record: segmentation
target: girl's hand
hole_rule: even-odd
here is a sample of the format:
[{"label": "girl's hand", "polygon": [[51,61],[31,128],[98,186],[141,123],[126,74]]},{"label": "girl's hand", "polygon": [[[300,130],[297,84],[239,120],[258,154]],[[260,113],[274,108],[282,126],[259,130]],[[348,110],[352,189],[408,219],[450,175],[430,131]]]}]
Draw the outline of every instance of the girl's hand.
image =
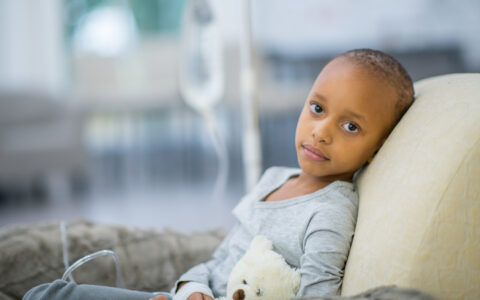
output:
[{"label": "girl's hand", "polygon": [[[189,300],[212,300],[214,299],[209,296],[196,292],[197,293],[193,293],[186,299]],[[169,299],[162,295],[157,295],[156,297],[148,299],[151,300],[167,300]]]},{"label": "girl's hand", "polygon": [[168,298],[162,295],[157,295],[156,297],[148,299],[151,300],[168,300]]},{"label": "girl's hand", "polygon": [[197,293],[193,293],[186,299],[189,300],[212,300],[214,299],[209,296],[196,292]]}]

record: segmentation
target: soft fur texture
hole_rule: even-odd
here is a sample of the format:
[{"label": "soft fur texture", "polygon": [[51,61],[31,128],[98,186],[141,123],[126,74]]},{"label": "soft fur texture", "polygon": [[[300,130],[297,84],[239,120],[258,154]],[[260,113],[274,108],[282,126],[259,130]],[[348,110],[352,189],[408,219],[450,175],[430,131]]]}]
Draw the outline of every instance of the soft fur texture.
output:
[{"label": "soft fur texture", "polygon": [[[207,260],[226,234],[219,230],[203,232],[187,235],[167,230],[160,232],[154,230],[140,229],[129,227],[104,225],[85,221],[76,221],[67,226],[70,264],[88,254],[104,249],[110,249],[116,252],[120,261],[125,288],[146,291],[168,291],[179,276],[192,266]],[[4,228],[0,231],[0,300],[19,300],[31,287],[61,278],[65,270],[63,259],[62,246],[58,221],[28,226],[19,226]],[[77,282],[102,285],[115,286],[115,269],[112,257],[101,257],[78,268],[73,274]]]},{"label": "soft fur texture", "polygon": [[272,243],[263,236],[256,236],[245,254],[237,263],[234,267],[230,275],[227,287],[227,300],[285,300],[294,298],[298,290],[300,282],[300,273],[290,267],[281,255],[273,251]]}]

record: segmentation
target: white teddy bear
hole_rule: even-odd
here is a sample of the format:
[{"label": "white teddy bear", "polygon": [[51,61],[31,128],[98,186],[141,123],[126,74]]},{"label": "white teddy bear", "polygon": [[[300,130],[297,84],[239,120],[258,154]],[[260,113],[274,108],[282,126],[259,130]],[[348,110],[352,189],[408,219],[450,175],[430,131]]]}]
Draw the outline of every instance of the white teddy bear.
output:
[{"label": "white teddy bear", "polygon": [[252,241],[250,246],[246,253],[237,263],[232,270],[227,286],[227,297],[218,300],[255,300],[259,299],[266,300],[285,300],[294,298],[298,290],[300,283],[300,273],[289,266],[281,255],[273,251],[272,243],[263,236],[256,236]]}]

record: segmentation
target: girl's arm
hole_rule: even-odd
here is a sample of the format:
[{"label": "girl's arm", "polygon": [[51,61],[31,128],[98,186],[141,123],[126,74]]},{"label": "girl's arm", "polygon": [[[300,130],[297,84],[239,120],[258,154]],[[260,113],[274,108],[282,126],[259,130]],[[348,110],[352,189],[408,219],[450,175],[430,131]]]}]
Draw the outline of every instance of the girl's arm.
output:
[{"label": "girl's arm", "polygon": [[339,294],[343,278],[345,265],[348,255],[355,227],[356,219],[356,206],[349,206],[344,207],[340,206],[327,210],[316,213],[311,219],[303,241],[304,253],[300,260],[301,283],[297,296],[329,296]]},{"label": "girl's arm", "polygon": [[[182,285],[188,282],[193,282],[198,283],[209,289],[210,279],[210,273],[213,268],[218,265],[224,263],[226,258],[228,254],[228,250],[230,241],[239,227],[238,223],[228,234],[225,238],[217,248],[208,262],[202,263],[191,268],[178,279],[171,291],[172,294],[176,294],[178,292]],[[202,292],[200,289],[198,292]],[[210,289],[210,293],[213,294],[211,291]]]}]

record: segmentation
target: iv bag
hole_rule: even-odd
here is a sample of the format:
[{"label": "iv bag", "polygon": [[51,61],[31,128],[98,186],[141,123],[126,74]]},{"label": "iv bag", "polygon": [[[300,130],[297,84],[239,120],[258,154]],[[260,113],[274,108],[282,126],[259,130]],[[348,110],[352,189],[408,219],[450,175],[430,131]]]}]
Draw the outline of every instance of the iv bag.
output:
[{"label": "iv bag", "polygon": [[181,40],[181,51],[179,77],[180,81],[180,91],[185,101],[194,108],[200,111],[212,109],[215,104],[220,100],[223,94],[224,84],[223,61],[221,41],[217,24],[212,7],[208,0],[188,0],[183,14]]}]

